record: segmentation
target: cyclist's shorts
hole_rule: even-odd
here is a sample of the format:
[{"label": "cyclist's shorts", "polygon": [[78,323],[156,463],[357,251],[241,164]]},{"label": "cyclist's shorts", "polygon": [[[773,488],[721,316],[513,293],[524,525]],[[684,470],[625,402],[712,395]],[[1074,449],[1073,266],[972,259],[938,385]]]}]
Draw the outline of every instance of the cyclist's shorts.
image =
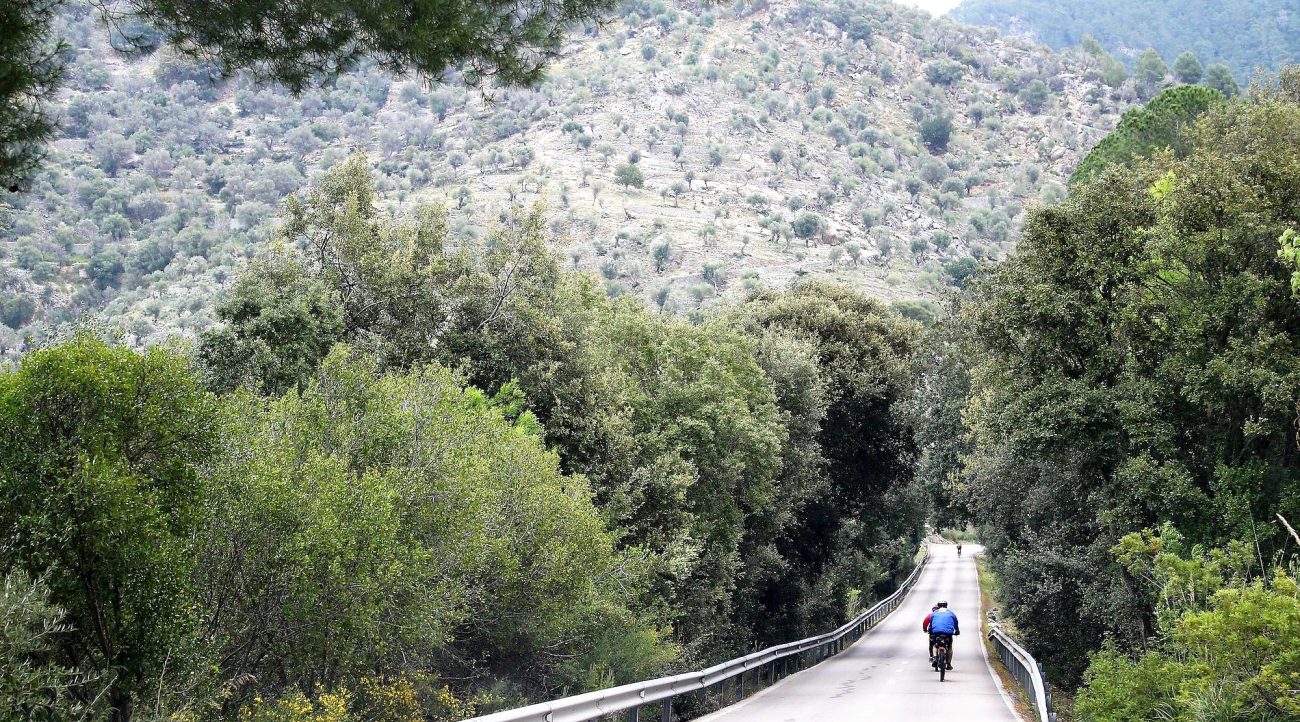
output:
[{"label": "cyclist's shorts", "polygon": [[944,641],[949,648],[951,648],[953,643],[953,635],[944,633],[930,633],[930,641],[932,645],[940,641]]}]

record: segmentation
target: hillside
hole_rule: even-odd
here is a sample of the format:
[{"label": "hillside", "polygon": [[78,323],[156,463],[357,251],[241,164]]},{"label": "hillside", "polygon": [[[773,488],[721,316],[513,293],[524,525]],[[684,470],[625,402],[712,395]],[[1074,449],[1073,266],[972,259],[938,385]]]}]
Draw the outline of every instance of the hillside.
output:
[{"label": "hillside", "polygon": [[1153,47],[1170,63],[1182,52],[1192,51],[1204,64],[1225,64],[1240,83],[1248,82],[1258,69],[1273,71],[1300,58],[1300,22],[1294,3],[1283,0],[1189,0],[965,0],[950,13],[961,21],[993,27],[1061,49],[1078,46],[1086,34],[1095,37],[1104,47],[1131,65],[1147,47]]},{"label": "hillside", "polygon": [[77,50],[63,112],[66,131],[47,170],[4,218],[3,344],[9,354],[43,323],[63,321],[86,309],[102,309],[139,340],[194,333],[213,324],[212,299],[272,234],[279,202],[355,151],[365,152],[381,174],[378,189],[393,214],[430,200],[449,205],[455,237],[469,243],[516,205],[546,202],[555,243],[572,265],[602,274],[610,294],[633,292],[670,310],[687,311],[760,283],[779,287],[806,273],[836,277],[892,300],[933,298],[984,260],[1002,258],[1013,246],[1027,205],[1059,199],[1072,168],[1130,101],[1087,78],[1089,64],[886,2],[826,3],[808,1],[726,6],[631,2],[620,17],[575,37],[541,87],[480,92],[450,77],[430,88],[364,67],[300,98],[238,78],[214,86],[204,69],[176,61],[166,49],[133,61],[111,53],[93,12],[66,13],[59,30]]}]

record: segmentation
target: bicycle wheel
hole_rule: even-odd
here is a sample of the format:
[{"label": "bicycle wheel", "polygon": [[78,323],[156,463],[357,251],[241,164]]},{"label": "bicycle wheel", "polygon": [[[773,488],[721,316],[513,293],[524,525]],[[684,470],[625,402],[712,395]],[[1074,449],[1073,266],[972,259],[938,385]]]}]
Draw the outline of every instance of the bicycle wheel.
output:
[{"label": "bicycle wheel", "polygon": [[938,658],[938,668],[940,681],[943,682],[946,676],[946,671],[948,659],[948,653],[946,647],[940,651]]}]

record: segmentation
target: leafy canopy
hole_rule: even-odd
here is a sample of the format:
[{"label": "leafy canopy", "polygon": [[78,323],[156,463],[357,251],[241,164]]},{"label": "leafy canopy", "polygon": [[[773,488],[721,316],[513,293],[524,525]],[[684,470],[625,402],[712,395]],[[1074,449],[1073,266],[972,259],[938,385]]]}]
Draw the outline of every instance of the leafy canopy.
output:
[{"label": "leafy canopy", "polygon": [[1152,649],[1132,658],[1110,646],[1093,657],[1075,707],[1082,718],[1099,722],[1123,722],[1159,718],[1186,720],[1213,718],[1288,720],[1300,714],[1300,701],[1294,692],[1300,683],[1300,588],[1294,575],[1277,568],[1271,576],[1261,575],[1250,546],[1239,542],[1221,550],[1186,549],[1176,531],[1167,526],[1159,533],[1128,534],[1115,549],[1118,557],[1137,578],[1156,589],[1161,599],[1160,636]]},{"label": "leafy canopy", "polygon": [[1250,98],[1225,103],[1189,87],[1170,99],[1212,100],[1196,122],[1174,137],[1174,149],[1103,168],[1061,204],[1033,212],[1017,255],[974,280],[963,299],[951,350],[936,355],[935,373],[945,376],[929,393],[957,395],[946,424],[960,423],[962,442],[927,455],[926,482],[977,519],[1005,591],[1004,605],[1054,676],[1068,683],[1082,678],[1084,657],[1109,638],[1121,654],[1144,647],[1160,629],[1159,596],[1137,584],[1110,551],[1127,532],[1172,523],[1194,544],[1223,547],[1235,539],[1249,539],[1264,559],[1287,546],[1273,515],[1300,516],[1300,461],[1294,453],[1296,411],[1300,402],[1300,310],[1292,288],[1295,267],[1286,263],[1290,229],[1295,228],[1300,164],[1292,150],[1300,141],[1300,82],[1294,69],[1252,90]]},{"label": "leafy canopy", "polygon": [[48,107],[62,80],[64,44],[49,37],[49,29],[61,0],[13,0],[0,6],[0,93],[0,186],[12,192],[36,170],[44,154],[44,143],[54,136],[56,126]]},{"label": "leafy canopy", "polygon": [[73,630],[63,636],[56,662],[95,675],[83,699],[98,696],[93,686],[101,683],[118,720],[130,718],[133,699],[166,673],[186,666],[195,653],[188,581],[194,569],[194,543],[206,496],[196,467],[209,458],[215,446],[214,399],[203,389],[186,358],[159,348],[140,353],[102,341],[83,330],[64,343],[30,353],[17,369],[0,374],[0,527],[7,531],[0,549],[0,565],[46,579],[50,603],[67,611],[64,620]]},{"label": "leafy canopy", "polygon": [[1157,151],[1170,148],[1179,154],[1185,154],[1190,147],[1186,132],[1194,121],[1225,97],[1218,91],[1200,86],[1180,86],[1163,90],[1144,106],[1126,111],[1116,129],[1093,148],[1082,160],[1070,179],[1071,186],[1095,177],[1110,164],[1126,164],[1140,158],[1147,158]]}]

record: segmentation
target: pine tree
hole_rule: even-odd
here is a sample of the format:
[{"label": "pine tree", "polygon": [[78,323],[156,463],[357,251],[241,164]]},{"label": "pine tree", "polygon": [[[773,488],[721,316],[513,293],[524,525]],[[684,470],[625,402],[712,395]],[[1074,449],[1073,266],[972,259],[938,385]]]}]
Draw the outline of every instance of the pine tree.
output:
[{"label": "pine tree", "polygon": [[1187,84],[1194,84],[1200,82],[1204,74],[1203,66],[1193,52],[1185,51],[1176,58],[1173,67],[1173,72],[1180,82]]},{"label": "pine tree", "polygon": [[1163,83],[1169,71],[1167,66],[1157,51],[1153,48],[1148,48],[1139,58],[1134,67],[1134,75],[1144,89],[1144,97],[1150,97],[1158,85]]},{"label": "pine tree", "polygon": [[54,134],[56,127],[46,108],[48,101],[57,90],[62,76],[65,44],[49,40],[49,28],[59,4],[58,0],[6,0],[0,7],[0,183],[11,192],[17,192],[22,181],[34,171],[43,156],[43,146]]},{"label": "pine tree", "polygon": [[1222,93],[1225,97],[1230,98],[1236,96],[1240,91],[1239,85],[1226,65],[1220,64],[1213,64],[1208,67],[1206,74],[1205,85]]}]

